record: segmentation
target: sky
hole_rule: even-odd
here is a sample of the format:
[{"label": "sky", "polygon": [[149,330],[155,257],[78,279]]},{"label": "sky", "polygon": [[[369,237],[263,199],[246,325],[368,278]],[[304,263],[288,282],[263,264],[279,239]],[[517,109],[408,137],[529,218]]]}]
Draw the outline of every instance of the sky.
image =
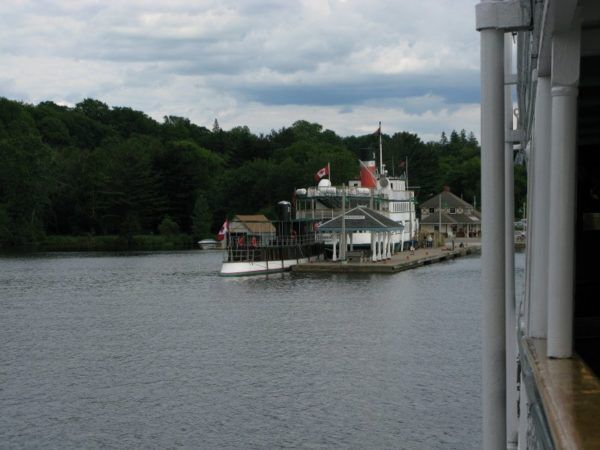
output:
[{"label": "sky", "polygon": [[166,115],[182,116],[210,129],[216,117],[222,129],[246,125],[255,133],[265,133],[291,125],[298,120],[317,122],[343,136],[373,133],[381,120],[383,133],[390,134],[401,131],[416,133],[425,141],[439,139],[442,131],[465,129],[479,135],[479,36],[475,29],[474,0],[116,0],[1,0],[0,5],[0,96],[33,104],[48,100],[71,107],[86,98],[98,99],[112,106],[127,106],[142,111],[159,121]]}]

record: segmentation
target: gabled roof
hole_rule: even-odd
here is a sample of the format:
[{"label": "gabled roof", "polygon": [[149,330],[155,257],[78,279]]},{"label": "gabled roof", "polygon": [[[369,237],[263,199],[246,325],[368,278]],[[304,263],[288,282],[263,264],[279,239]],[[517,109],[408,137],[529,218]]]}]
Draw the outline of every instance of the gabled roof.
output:
[{"label": "gabled roof", "polygon": [[441,196],[441,200],[442,208],[473,208],[473,206],[467,202],[463,200],[449,191],[444,191],[439,194],[431,198],[424,202],[419,206],[422,208],[439,208],[440,201],[439,197]]},{"label": "gabled roof", "polygon": [[[441,216],[441,224],[481,224],[480,214],[474,210],[474,214],[470,215],[462,214],[449,214],[442,211]],[[440,221],[440,215],[437,211],[421,219],[421,224],[437,225]]]},{"label": "gabled roof", "polygon": [[[349,210],[345,214],[345,228],[347,232],[354,231],[402,231],[404,226],[381,214],[364,206],[358,206]],[[332,219],[321,224],[318,228],[319,232],[342,231],[342,214]]]},{"label": "gabled roof", "polygon": [[261,214],[255,215],[236,215],[229,225],[229,231],[234,233],[237,232],[249,232],[254,234],[275,233],[276,231],[271,221]]}]

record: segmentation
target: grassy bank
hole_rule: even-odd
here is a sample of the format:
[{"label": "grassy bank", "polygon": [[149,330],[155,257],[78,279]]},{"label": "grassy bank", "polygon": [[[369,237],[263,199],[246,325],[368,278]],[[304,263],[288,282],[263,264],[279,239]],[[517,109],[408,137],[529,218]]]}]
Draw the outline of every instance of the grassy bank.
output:
[{"label": "grassy bank", "polygon": [[127,237],[111,235],[103,236],[47,236],[45,240],[33,248],[38,251],[122,251],[135,250],[140,251],[177,250],[190,249],[195,248],[194,241],[191,236],[184,234],[178,234],[176,235],[135,235],[128,239]]}]

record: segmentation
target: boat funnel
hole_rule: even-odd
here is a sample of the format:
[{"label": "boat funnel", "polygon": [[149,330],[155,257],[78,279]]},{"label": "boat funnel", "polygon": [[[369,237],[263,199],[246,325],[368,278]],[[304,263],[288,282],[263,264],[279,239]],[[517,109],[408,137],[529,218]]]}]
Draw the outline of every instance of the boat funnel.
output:
[{"label": "boat funnel", "polygon": [[277,211],[279,222],[277,229],[277,233],[280,237],[289,236],[291,231],[291,203],[288,201],[280,201],[277,205]]},{"label": "boat funnel", "polygon": [[283,222],[287,222],[291,221],[291,203],[288,201],[281,201],[277,203],[278,215],[278,219]]},{"label": "boat funnel", "polygon": [[373,188],[377,187],[376,166],[376,162],[372,160],[368,161],[359,161],[360,165],[360,175],[361,187],[366,188]]}]

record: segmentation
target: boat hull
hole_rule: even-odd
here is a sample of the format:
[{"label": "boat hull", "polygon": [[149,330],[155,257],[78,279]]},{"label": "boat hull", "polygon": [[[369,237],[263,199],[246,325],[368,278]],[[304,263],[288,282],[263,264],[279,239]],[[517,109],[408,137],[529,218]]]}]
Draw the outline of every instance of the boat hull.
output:
[{"label": "boat hull", "polygon": [[250,261],[228,262],[224,262],[218,275],[228,277],[259,275],[274,273],[279,273],[290,270],[293,265],[315,261],[320,258],[317,257],[304,258],[279,260],[263,261]]}]

